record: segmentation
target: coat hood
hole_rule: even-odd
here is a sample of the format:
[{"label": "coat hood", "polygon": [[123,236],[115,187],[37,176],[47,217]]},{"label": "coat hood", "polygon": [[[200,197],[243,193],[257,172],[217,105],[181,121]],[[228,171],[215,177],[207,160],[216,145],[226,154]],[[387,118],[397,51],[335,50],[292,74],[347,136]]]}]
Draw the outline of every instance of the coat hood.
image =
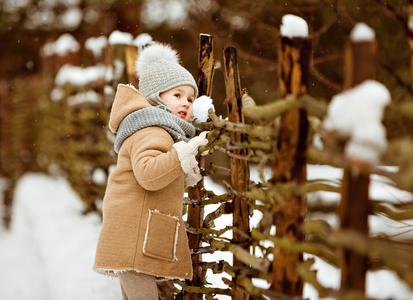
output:
[{"label": "coat hood", "polygon": [[117,90],[110,114],[109,124],[109,128],[113,133],[117,133],[119,126],[121,122],[126,116],[135,111],[145,108],[152,107],[149,103],[141,93],[137,89],[130,85],[118,84]]}]

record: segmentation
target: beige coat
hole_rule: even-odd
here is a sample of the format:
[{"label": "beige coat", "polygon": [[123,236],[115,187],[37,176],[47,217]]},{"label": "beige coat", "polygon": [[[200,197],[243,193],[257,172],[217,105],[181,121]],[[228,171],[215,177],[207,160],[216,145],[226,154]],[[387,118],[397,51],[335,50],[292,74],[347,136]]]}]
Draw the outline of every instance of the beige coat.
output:
[{"label": "beige coat", "polygon": [[[97,247],[95,262],[93,269],[98,272],[113,276],[119,271],[132,270],[151,275],[168,278],[192,279],[192,269],[191,260],[185,228],[182,218],[182,203],[184,192],[184,174],[177,152],[173,146],[174,142],[169,133],[160,127],[149,127],[136,132],[125,140],[119,152],[117,166],[108,179],[108,184],[103,203],[103,223]],[[115,134],[121,121],[131,112],[150,106],[146,99],[135,88],[125,85],[119,85],[110,117],[109,127]]]}]

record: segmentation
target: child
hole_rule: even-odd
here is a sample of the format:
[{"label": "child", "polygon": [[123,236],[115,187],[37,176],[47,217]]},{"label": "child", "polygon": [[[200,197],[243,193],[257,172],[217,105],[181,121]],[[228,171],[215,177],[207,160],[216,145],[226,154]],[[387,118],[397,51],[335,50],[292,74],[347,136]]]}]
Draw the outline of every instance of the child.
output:
[{"label": "child", "polygon": [[109,129],[117,134],[114,147],[118,155],[117,167],[110,175],[103,203],[103,222],[96,253],[94,270],[100,273],[118,277],[121,284],[123,299],[137,299],[154,300],[158,298],[156,279],[167,278],[192,279],[192,265],[185,228],[182,218],[182,203],[185,186],[195,185],[201,178],[195,157],[200,146],[207,144],[206,131],[194,139],[195,129],[190,122],[193,112],[192,103],[198,95],[198,90],[194,79],[190,73],[179,64],[176,51],[166,45],[156,44],[147,47],[141,51],[136,62],[136,68],[140,78],[139,91],[129,85],[118,85],[109,121]]}]

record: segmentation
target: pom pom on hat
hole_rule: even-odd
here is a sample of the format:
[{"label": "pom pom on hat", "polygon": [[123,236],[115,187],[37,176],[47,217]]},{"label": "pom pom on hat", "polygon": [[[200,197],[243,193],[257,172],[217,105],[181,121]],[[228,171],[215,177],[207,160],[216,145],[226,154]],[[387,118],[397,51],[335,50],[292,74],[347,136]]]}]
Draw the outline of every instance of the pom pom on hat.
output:
[{"label": "pom pom on hat", "polygon": [[147,47],[140,53],[135,65],[137,73],[140,76],[148,66],[162,59],[170,62],[179,64],[179,60],[178,53],[168,45],[160,44],[154,44],[153,46]]},{"label": "pom pom on hat", "polygon": [[192,75],[184,68],[179,63],[178,53],[168,45],[165,44],[155,43],[144,48],[138,55],[135,65],[136,70],[139,77],[139,91],[147,98],[152,98],[161,93],[182,85],[188,85],[193,87],[195,92],[195,98],[198,94],[198,91],[196,83]]}]

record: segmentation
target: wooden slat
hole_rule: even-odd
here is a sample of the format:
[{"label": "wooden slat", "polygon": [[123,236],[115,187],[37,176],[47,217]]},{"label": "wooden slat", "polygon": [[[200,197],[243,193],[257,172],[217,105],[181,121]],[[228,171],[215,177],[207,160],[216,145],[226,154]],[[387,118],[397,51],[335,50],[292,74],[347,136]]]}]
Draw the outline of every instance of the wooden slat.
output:
[{"label": "wooden slat", "polygon": [[[368,225],[368,215],[370,210],[369,203],[369,190],[370,180],[369,175],[362,172],[355,172],[348,167],[343,173],[342,196],[339,206],[339,216],[341,229],[346,230],[354,230],[362,234],[368,235],[369,230]],[[376,41],[365,41],[361,42],[349,42],[346,47],[345,58],[345,88],[350,88],[368,79],[374,79],[376,70],[375,55],[377,45]],[[360,255],[349,250],[344,249],[340,252],[341,270],[341,290],[356,290],[361,292],[365,292],[366,274],[368,267],[368,257]]]},{"label": "wooden slat", "polygon": [[[213,74],[213,40],[211,36],[207,35],[200,35],[199,48],[197,85],[199,90],[199,96],[203,95],[210,96]],[[193,228],[202,228],[204,219],[204,207],[188,206],[188,213],[187,224]],[[206,281],[203,277],[202,270],[200,266],[201,262],[201,255],[193,255],[192,258],[193,273],[192,286],[203,286],[203,281]],[[200,201],[205,197],[203,196],[204,190],[204,182],[202,178],[195,186],[188,189],[188,198]],[[196,234],[188,233],[189,245],[190,249],[195,249],[200,247],[202,243],[201,238],[203,236]],[[202,300],[204,295],[196,293],[187,293],[184,299],[189,300]],[[200,165],[204,163],[204,158],[200,156]]]},{"label": "wooden slat", "polygon": [[[300,108],[294,108],[281,115],[279,138],[273,168],[273,183],[280,183],[294,182],[300,185],[306,183],[307,171],[307,166],[306,156],[308,127],[307,112]],[[280,86],[281,98],[289,94],[300,95],[307,93],[308,89],[308,78],[312,44],[311,39],[303,38],[292,38],[282,37],[279,60],[280,70]],[[301,242],[304,238],[300,227],[304,220],[306,211],[306,195],[294,196],[290,194],[283,194],[281,199],[275,199],[274,216],[277,237],[287,237],[294,241]],[[302,253],[291,253],[285,249],[274,247],[272,290],[281,293],[293,296],[301,296],[303,291],[303,283],[296,271],[296,266],[304,259]]]},{"label": "wooden slat", "polygon": [[[233,216],[233,226],[240,231],[249,235],[249,208],[247,203],[239,196],[248,190],[249,172],[249,166],[247,161],[232,157],[230,158],[231,172],[231,182],[232,188],[236,191],[238,195],[233,195],[233,205],[234,209]],[[242,112],[242,102],[240,80],[239,76],[236,49],[232,47],[225,47],[223,51],[225,70],[225,79],[226,97],[228,117],[229,121],[235,123],[244,123],[244,118]],[[241,143],[246,140],[246,136],[238,132],[230,132],[231,140],[237,143]],[[243,300],[245,297],[244,291],[236,287],[233,290],[232,299],[239,300]],[[234,231],[233,236],[234,241],[241,243],[245,240],[245,236]],[[246,149],[231,150],[234,154],[241,155],[246,155]],[[233,267],[239,267],[244,265],[234,257]],[[238,280],[237,276],[233,279],[236,284]],[[249,249],[248,245],[243,248]]]}]

